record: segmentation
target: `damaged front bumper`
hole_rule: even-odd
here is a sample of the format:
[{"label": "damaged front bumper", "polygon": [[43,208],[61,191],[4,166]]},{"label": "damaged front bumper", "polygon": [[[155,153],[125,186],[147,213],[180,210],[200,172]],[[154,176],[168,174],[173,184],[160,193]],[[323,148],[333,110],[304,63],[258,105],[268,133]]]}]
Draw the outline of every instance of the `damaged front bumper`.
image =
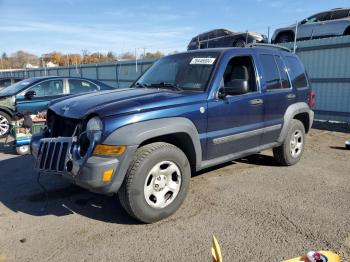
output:
[{"label": "damaged front bumper", "polygon": [[[76,137],[68,137],[44,138],[43,135],[34,135],[31,141],[31,150],[32,154],[36,160],[35,169],[40,172],[44,173],[61,175],[73,183],[96,193],[109,194],[116,193],[119,189],[124,179],[126,172],[136,150],[138,146],[128,146],[124,154],[118,157],[102,156],[93,156],[92,153],[96,143],[91,142],[85,156],[81,157],[79,154],[79,147]],[[113,175],[109,181],[104,181],[103,176],[104,172],[112,170]]]}]

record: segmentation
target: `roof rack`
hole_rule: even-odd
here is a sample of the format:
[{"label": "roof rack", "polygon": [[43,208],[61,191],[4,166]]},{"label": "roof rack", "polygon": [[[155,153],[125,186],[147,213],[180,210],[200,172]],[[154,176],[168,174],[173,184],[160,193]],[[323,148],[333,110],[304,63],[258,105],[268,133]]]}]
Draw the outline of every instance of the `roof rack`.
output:
[{"label": "roof rack", "polygon": [[250,43],[245,46],[247,47],[267,47],[280,49],[288,52],[292,52],[291,51],[289,48],[282,46],[273,44],[259,43]]}]

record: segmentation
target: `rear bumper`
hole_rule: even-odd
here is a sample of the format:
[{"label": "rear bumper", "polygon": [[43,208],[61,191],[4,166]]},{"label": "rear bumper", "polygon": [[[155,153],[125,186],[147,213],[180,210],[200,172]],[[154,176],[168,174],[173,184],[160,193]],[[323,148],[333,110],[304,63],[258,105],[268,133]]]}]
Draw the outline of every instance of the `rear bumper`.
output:
[{"label": "rear bumper", "polygon": [[[31,151],[36,161],[35,168],[38,171],[43,173],[60,175],[71,182],[89,190],[90,191],[103,194],[109,194],[116,193],[119,189],[124,179],[126,172],[137,148],[137,146],[128,146],[125,152],[122,156],[118,157],[88,156],[85,158],[78,158],[73,155],[74,145],[73,138],[64,137],[54,138],[43,138],[39,136],[33,136],[31,143]],[[103,173],[108,170],[113,170],[113,174],[110,181],[102,181]],[[62,145],[67,142],[67,148],[64,153],[57,149],[58,145]],[[45,150],[45,144],[47,145]]]}]

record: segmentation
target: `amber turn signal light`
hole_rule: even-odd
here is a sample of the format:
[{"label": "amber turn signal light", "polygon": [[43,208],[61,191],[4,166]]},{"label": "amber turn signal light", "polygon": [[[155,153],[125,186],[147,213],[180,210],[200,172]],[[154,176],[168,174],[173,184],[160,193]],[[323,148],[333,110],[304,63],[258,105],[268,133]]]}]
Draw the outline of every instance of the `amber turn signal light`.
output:
[{"label": "amber turn signal light", "polygon": [[105,145],[96,145],[96,146],[93,152],[93,155],[99,155],[114,156],[118,156],[122,155],[125,151],[126,150],[126,146]]},{"label": "amber turn signal light", "polygon": [[103,182],[109,182],[111,179],[113,175],[113,170],[107,170],[103,173],[102,178]]}]

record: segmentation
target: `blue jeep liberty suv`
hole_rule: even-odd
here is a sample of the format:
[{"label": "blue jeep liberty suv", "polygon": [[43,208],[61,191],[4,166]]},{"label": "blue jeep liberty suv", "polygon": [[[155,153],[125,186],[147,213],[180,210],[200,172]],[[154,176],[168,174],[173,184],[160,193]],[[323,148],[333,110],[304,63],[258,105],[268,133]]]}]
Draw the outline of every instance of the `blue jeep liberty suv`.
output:
[{"label": "blue jeep liberty suv", "polygon": [[74,183],[91,191],[104,194],[118,194],[123,207],[131,216],[145,223],[151,223],[170,216],[178,209],[184,200],[189,186],[191,173],[271,148],[277,161],[282,165],[292,165],[298,162],[302,155],[305,144],[305,134],[309,132],[314,117],[313,110],[314,98],[304,67],[297,56],[281,48],[270,46],[253,46],[244,48],[228,48],[197,50],[171,55],[160,59],[129,88],[73,96],[56,100],[50,104],[47,115],[47,128],[32,138],[31,151],[36,160],[36,168],[39,172],[58,174]]}]

